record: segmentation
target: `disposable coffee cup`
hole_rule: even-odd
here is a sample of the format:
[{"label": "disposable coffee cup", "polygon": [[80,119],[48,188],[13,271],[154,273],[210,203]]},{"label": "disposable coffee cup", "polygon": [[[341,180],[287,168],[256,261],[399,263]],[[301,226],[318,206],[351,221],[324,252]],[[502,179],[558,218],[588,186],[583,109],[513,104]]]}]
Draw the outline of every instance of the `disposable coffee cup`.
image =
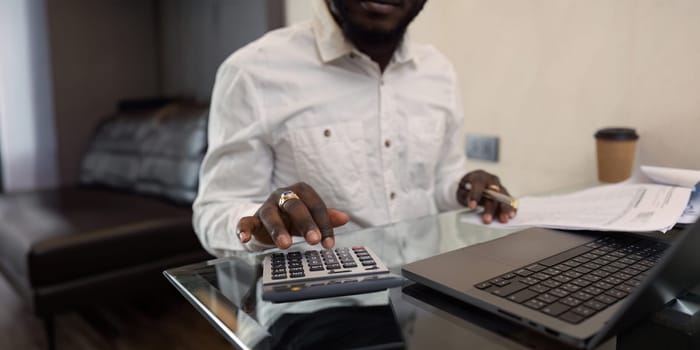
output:
[{"label": "disposable coffee cup", "polygon": [[598,178],[600,182],[610,183],[619,182],[629,178],[632,173],[636,150],[636,145],[639,137],[635,130],[631,128],[623,128],[615,127],[613,128],[604,128],[599,130],[595,133],[597,157]]}]

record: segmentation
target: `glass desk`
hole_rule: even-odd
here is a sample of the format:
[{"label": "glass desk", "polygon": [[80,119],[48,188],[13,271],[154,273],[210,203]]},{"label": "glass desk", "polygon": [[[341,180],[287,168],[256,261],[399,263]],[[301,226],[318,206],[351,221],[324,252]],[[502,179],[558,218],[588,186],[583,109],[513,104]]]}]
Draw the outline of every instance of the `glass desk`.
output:
[{"label": "glass desk", "polygon": [[[276,304],[261,300],[261,254],[242,252],[234,256],[168,270],[164,274],[192,305],[235,347],[243,349],[309,348],[416,349],[434,348],[439,349],[565,349],[564,344],[418,285],[407,282],[404,286],[373,293]],[[337,235],[336,246],[366,245],[376,252],[392,271],[399,274],[402,265],[434,255],[507,235],[515,230],[505,230],[461,222],[461,215],[475,215],[463,210]],[[616,342],[614,338],[601,346],[602,349],[616,349]],[[302,242],[297,248],[304,249],[311,247]]]}]

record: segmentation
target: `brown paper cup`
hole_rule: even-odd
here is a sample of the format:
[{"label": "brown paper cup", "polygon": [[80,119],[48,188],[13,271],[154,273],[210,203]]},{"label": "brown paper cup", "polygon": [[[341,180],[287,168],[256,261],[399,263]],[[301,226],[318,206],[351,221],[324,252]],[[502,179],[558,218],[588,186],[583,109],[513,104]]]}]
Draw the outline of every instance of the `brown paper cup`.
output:
[{"label": "brown paper cup", "polygon": [[607,128],[599,130],[595,135],[597,155],[598,179],[602,182],[619,182],[629,178],[632,172],[636,150],[637,141],[639,137],[636,133],[634,129],[626,128]]}]

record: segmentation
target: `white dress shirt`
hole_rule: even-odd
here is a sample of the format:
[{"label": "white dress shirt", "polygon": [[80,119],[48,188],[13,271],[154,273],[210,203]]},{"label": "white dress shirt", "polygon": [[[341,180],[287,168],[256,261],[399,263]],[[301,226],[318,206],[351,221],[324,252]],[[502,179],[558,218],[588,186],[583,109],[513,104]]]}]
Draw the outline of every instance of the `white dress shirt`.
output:
[{"label": "white dress shirt", "polygon": [[219,68],[212,96],[209,124],[209,148],[201,166],[199,192],[194,204],[194,227],[204,247],[216,255],[225,255],[227,251],[260,248],[259,243],[241,244],[234,233],[240,217],[253,215],[274,189],[304,181],[315,189],[328,207],[342,210],[349,214],[351,222],[335,231],[353,230],[436,213],[440,210],[460,208],[456,198],[457,181],[466,173],[461,132],[463,117],[456,77],[451,63],[431,46],[411,44],[406,36],[383,73],[377,64],[347,41],[322,0],[317,0],[311,21],[274,31],[235,52]]}]

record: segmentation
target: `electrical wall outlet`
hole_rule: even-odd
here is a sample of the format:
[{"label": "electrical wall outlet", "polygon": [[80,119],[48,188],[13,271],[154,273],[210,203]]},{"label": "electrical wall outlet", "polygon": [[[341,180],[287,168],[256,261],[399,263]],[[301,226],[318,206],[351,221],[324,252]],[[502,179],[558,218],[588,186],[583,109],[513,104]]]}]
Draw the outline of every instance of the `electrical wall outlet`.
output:
[{"label": "electrical wall outlet", "polygon": [[466,150],[467,158],[494,162],[498,162],[499,148],[499,139],[497,136],[489,135],[466,134]]}]

